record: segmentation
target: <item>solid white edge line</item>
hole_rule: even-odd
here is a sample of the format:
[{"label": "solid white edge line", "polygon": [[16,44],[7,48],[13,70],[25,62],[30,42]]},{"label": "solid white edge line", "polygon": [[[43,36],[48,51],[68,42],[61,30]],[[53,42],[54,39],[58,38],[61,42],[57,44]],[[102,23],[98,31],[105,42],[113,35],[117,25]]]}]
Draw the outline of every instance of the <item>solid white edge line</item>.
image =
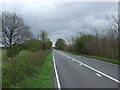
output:
[{"label": "solid white edge line", "polygon": [[[117,82],[118,83],[120,83],[120,81],[112,77],[111,76],[104,73],[90,66],[79,61],[71,57],[60,52],[61,54],[70,58],[79,63],[92,70],[104,76],[105,76],[110,79]],[[58,50],[57,52],[59,52]]]},{"label": "solid white edge line", "polygon": [[59,79],[57,70],[54,58],[54,54],[53,56],[53,61],[55,73],[56,77],[57,83],[59,90],[61,90],[61,87]]}]

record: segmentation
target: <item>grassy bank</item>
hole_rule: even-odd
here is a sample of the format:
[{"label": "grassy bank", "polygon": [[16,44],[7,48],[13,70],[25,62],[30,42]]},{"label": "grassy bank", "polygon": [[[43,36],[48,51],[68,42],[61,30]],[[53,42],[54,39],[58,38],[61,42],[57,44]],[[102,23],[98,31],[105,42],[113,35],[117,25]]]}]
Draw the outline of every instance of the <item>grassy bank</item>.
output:
[{"label": "grassy bank", "polygon": [[12,86],[12,88],[54,88],[54,85],[53,72],[52,57],[52,53],[50,52],[48,56],[44,59],[44,63],[41,67],[37,67],[36,69],[35,76],[30,78],[28,78],[17,85],[16,86]]},{"label": "grassy bank", "polygon": [[120,66],[120,60],[116,59],[107,58],[103,57],[95,56],[82,54],[76,53],[75,52],[63,51],[69,53],[76,55],[78,55],[90,58],[94,58],[95,59],[104,61],[116,64],[119,64]]},{"label": "grassy bank", "polygon": [[2,49],[0,49],[0,90],[2,87]]},{"label": "grassy bank", "polygon": [[0,49],[0,70],[2,67],[2,51]]},{"label": "grassy bank", "polygon": [[10,88],[14,86],[15,86],[15,87],[19,85],[20,82],[26,81],[26,78],[31,78],[36,76],[36,74],[37,70],[41,68],[45,63],[45,60],[44,59],[49,55],[47,54],[51,52],[49,50],[43,51],[39,51],[33,52],[25,50],[23,50],[15,57],[11,58],[7,58],[6,54],[4,53],[3,52],[2,63],[3,61],[2,70],[2,77],[3,75],[2,80],[3,78],[2,83],[3,88]]}]

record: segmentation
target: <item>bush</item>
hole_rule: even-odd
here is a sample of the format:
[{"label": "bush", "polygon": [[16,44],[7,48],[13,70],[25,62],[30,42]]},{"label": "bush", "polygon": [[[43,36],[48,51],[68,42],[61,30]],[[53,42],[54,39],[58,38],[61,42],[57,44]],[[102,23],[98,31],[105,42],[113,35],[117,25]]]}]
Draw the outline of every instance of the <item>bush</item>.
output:
[{"label": "bush", "polygon": [[35,39],[31,39],[26,41],[22,44],[22,49],[27,50],[33,51],[33,52],[37,51],[42,50],[42,42],[39,40]]},{"label": "bush", "polygon": [[11,58],[9,57],[15,57],[20,51],[20,47],[15,45],[11,45],[13,46],[7,48],[7,57]]},{"label": "bush", "polygon": [[12,85],[17,85],[17,83],[29,76],[29,77],[34,75],[35,69],[36,67],[40,66],[44,63],[43,59],[47,56],[48,52],[49,51],[41,51],[33,52],[22,50],[24,51],[22,51],[15,57],[7,60],[3,62],[3,66],[2,70],[3,68],[2,72],[3,70],[2,74],[3,78],[2,76],[3,80],[2,81],[3,88],[8,88]]},{"label": "bush", "polygon": [[92,39],[95,37],[91,35],[84,35],[76,39],[75,43],[76,51],[79,53],[87,54],[86,44],[89,42],[89,44],[91,40],[92,42]]},{"label": "bush", "polygon": [[67,45],[66,41],[60,38],[58,39],[57,40],[55,44],[55,47],[59,50],[63,50],[64,48],[65,46],[66,48],[66,43]]}]

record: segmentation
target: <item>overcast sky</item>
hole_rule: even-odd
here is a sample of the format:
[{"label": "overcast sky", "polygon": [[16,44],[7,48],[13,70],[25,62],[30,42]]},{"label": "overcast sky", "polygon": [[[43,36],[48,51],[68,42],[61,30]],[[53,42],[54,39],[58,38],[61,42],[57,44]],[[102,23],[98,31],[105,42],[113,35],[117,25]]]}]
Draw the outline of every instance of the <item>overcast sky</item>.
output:
[{"label": "overcast sky", "polygon": [[54,44],[58,38],[62,38],[65,39],[74,34],[77,32],[83,31],[92,32],[92,29],[93,31],[95,27],[100,28],[105,28],[108,22],[107,22],[106,18],[106,14],[109,15],[113,15],[111,14],[117,13],[118,5],[117,7],[117,2],[102,2],[104,3],[96,2],[74,2],[38,2],[40,1],[34,2],[27,2],[27,0],[26,0],[22,2],[0,2],[0,11],[4,11],[4,10],[12,12],[16,12],[19,15],[23,17],[26,24],[30,26],[35,38],[37,38],[38,33],[40,33],[40,30],[43,29],[47,31],[49,35],[49,37]]}]

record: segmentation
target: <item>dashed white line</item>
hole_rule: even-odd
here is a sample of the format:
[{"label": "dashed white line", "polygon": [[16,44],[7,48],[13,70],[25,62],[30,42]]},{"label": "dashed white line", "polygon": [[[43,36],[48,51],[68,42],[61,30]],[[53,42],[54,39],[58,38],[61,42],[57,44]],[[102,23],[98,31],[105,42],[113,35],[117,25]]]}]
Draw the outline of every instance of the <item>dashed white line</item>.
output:
[{"label": "dashed white line", "polygon": [[78,64],[81,66],[82,66],[82,64]]},{"label": "dashed white line", "polygon": [[95,74],[100,77],[102,76],[98,73]]},{"label": "dashed white line", "polygon": [[55,73],[57,82],[58,88],[60,90],[61,90],[61,87],[59,79],[57,70],[54,58],[54,54],[53,56],[53,61]]},{"label": "dashed white line", "polygon": [[58,51],[56,52],[58,52],[65,56],[66,56],[79,63],[92,70],[108,78],[118,83],[120,83],[120,81],[112,77],[111,76],[104,73],[90,66],[79,61],[69,56],[62,53]]}]

